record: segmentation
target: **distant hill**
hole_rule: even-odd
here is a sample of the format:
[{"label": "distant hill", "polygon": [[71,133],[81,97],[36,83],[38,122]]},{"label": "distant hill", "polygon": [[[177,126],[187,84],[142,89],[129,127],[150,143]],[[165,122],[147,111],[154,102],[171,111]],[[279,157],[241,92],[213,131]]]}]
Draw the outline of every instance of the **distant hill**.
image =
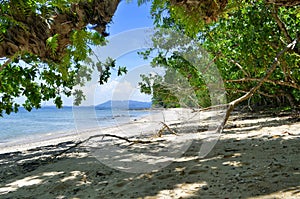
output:
[{"label": "distant hill", "polygon": [[152,104],[151,102],[145,102],[129,100],[119,101],[114,101],[110,100],[108,101],[103,103],[96,106],[95,108],[99,110],[107,109],[111,109],[112,107],[115,109],[127,109],[132,110],[143,109],[147,109],[151,108]]}]

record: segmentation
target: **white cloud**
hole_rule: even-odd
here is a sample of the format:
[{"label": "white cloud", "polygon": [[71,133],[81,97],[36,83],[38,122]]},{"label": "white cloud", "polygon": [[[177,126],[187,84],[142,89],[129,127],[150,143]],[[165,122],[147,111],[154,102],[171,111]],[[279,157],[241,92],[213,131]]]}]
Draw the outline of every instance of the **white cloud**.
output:
[{"label": "white cloud", "polygon": [[129,99],[131,95],[134,91],[135,89],[134,84],[133,86],[130,82],[126,81],[121,81],[123,82],[119,82],[116,86],[113,92],[113,100],[129,100]]},{"label": "white cloud", "polygon": [[113,91],[115,87],[118,82],[114,80],[110,80],[109,82],[103,85],[100,85],[98,84],[95,90],[94,95],[94,105],[96,105],[107,101],[112,99],[112,97]]},{"label": "white cloud", "polygon": [[86,96],[86,100],[82,102],[81,106],[87,106],[100,104],[109,100],[126,100],[147,101],[151,101],[151,96],[147,95],[141,93],[137,84],[128,81],[124,81],[110,80],[110,81],[103,85],[99,85],[98,83],[92,84],[88,86],[81,88]]},{"label": "white cloud", "polygon": [[138,88],[138,83],[133,81],[131,82],[124,80],[126,81],[122,81],[117,84],[114,91],[113,92],[113,100],[128,100],[145,101],[149,101],[151,100],[151,96],[141,93],[139,87]]}]

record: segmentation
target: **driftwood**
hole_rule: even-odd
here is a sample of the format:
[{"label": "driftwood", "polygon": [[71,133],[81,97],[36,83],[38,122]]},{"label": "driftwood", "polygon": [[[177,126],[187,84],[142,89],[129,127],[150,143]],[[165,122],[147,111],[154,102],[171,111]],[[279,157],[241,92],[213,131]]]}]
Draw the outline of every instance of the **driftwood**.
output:
[{"label": "driftwood", "polygon": [[[276,68],[277,66],[278,60],[284,53],[290,49],[293,49],[297,43],[300,39],[300,35],[299,37],[289,44],[281,51],[277,54],[271,66],[264,77],[260,80],[256,86],[251,89],[251,90],[241,97],[227,104],[223,104],[206,108],[198,110],[194,110],[194,111],[198,111],[209,110],[214,108],[227,107],[226,113],[222,122],[218,128],[216,133],[221,133],[223,130],[229,118],[231,113],[236,106],[237,105],[242,102],[248,99],[266,82]],[[129,139],[125,137],[124,137],[111,134],[103,134],[99,135],[95,135],[91,136],[84,140],[80,141],[76,143],[72,146],[68,148],[53,156],[53,158],[55,158],[65,153],[94,138],[103,137],[101,138],[107,137],[111,137],[126,141],[127,142],[131,144],[147,144],[155,142],[154,140],[149,140]],[[160,137],[162,136],[165,129],[166,129],[171,133],[175,135],[177,135],[177,133],[169,127],[166,123],[162,122],[163,126],[157,133],[155,137]]]},{"label": "driftwood", "polygon": [[156,137],[161,137],[165,129],[166,129],[171,133],[175,135],[177,135],[177,133],[169,127],[166,123],[162,122],[160,122],[164,125],[163,126],[158,132],[155,136]]},{"label": "driftwood", "polygon": [[[73,146],[69,147],[68,148],[64,150],[59,152],[59,153],[53,155],[52,158],[55,158],[73,149],[90,140],[96,138],[102,137],[102,139],[105,137],[111,137],[126,141],[127,142],[131,144],[131,145],[136,144],[147,144],[157,142],[153,140],[147,140],[133,139],[129,139],[125,137],[115,135],[111,134],[102,134],[100,135],[95,135],[88,137],[88,138],[81,141],[76,142]],[[164,123],[162,122],[164,125],[164,126],[159,132],[159,133],[163,131],[166,127],[171,133],[177,134],[175,132],[170,129],[170,127]],[[161,133],[159,137],[161,137],[162,133]],[[159,141],[161,141],[160,139]]]}]

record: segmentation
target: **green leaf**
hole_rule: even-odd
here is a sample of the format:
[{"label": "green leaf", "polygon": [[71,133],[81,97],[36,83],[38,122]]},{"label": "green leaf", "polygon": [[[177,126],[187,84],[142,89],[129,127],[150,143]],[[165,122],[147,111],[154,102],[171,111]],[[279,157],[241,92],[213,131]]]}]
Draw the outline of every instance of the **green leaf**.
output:
[{"label": "green leaf", "polygon": [[52,55],[54,55],[57,49],[58,45],[58,38],[59,34],[55,34],[54,36],[50,37],[46,40],[46,44],[47,46],[51,51]]}]

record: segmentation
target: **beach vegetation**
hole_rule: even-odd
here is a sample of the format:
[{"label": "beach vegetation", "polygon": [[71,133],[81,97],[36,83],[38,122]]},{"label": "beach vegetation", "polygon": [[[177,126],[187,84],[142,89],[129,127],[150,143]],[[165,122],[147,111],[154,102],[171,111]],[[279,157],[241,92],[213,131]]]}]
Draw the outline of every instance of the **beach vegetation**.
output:
[{"label": "beach vegetation", "polygon": [[[171,29],[183,35],[187,35],[195,41],[200,43],[202,48],[209,54],[211,62],[205,63],[208,67],[213,63],[219,71],[224,82],[225,90],[228,102],[238,99],[252,110],[255,106],[286,106],[294,108],[300,104],[300,46],[299,42],[300,32],[300,9],[298,1],[233,1],[154,1],[152,3],[152,12],[157,27]],[[189,62],[183,56],[179,56],[177,51],[170,52],[182,44],[177,43],[178,39],[174,39],[172,45],[165,45],[164,39],[172,37],[172,34],[164,33],[156,34],[152,41],[157,45],[160,53],[152,61],[152,66],[163,66],[167,70],[165,79],[160,80],[161,85],[168,81],[169,70],[176,68],[179,73],[186,78],[198,97],[198,103],[201,108],[211,106],[210,97],[206,85],[204,74],[197,74],[198,67]],[[166,92],[163,88],[153,93],[154,101],[162,99],[171,106],[178,106],[176,95]],[[186,50],[185,54],[189,54],[199,47],[190,45]],[[154,49],[140,53],[147,59]],[[145,92],[145,86],[147,81],[143,82]],[[148,1],[139,1],[143,4]]]},{"label": "beach vegetation", "polygon": [[[108,34],[106,31],[106,26],[110,21],[120,1],[118,0],[89,0],[85,1],[75,0],[57,0],[53,1],[43,0],[0,0],[0,112],[0,116],[18,111],[20,106],[22,106],[29,111],[33,108],[40,108],[43,101],[53,100],[53,102],[58,108],[62,107],[62,96],[69,96],[73,95],[77,105],[84,99],[83,92],[77,90],[73,90],[74,86],[81,85],[90,78],[92,70],[86,66],[91,65],[90,60],[86,58],[92,53],[92,46],[106,44],[105,38]],[[106,75],[109,71],[108,62],[104,64],[95,63],[97,69],[103,71],[100,75],[100,81],[105,81]],[[118,73],[121,74],[127,71],[123,68],[119,68]],[[21,96],[24,102],[17,101]],[[110,64],[115,64],[111,60]]]},{"label": "beach vegetation", "polygon": [[[231,0],[187,1],[161,0],[138,0],[139,4],[151,2],[151,14],[157,27],[164,29],[170,29],[198,41],[203,49],[208,53],[208,57],[218,69],[224,81],[226,96],[229,101],[243,102],[250,108],[257,105],[285,105],[296,108],[300,101],[300,53],[299,36],[300,18],[299,1],[259,0],[255,1]],[[111,69],[117,68],[114,60],[108,59],[104,62],[92,63],[87,57],[93,53],[91,46],[96,45],[105,45],[106,26],[110,21],[120,1],[118,0],[91,1],[69,0],[50,1],[44,0],[0,0],[0,116],[5,113],[17,112],[21,105],[29,111],[33,108],[40,108],[42,102],[52,100],[58,108],[62,107],[62,96],[74,96],[76,106],[85,99],[82,91],[72,89],[77,85],[82,85],[91,78],[92,70],[99,70],[99,84],[106,83],[111,74]],[[158,55],[151,61],[154,67],[158,65],[166,67],[166,74],[163,78],[143,76],[144,81],[140,83],[142,92],[153,95],[153,105],[165,107],[178,107],[183,104],[189,107],[211,107],[210,95],[206,80],[214,77],[210,74],[201,73],[178,52],[167,52],[174,47],[160,41],[169,33],[157,33],[153,39],[159,50]],[[174,81],[192,89],[194,97],[190,98],[189,91],[181,94],[187,98],[179,100],[174,91],[174,87],[170,87]],[[191,56],[198,50],[199,46],[189,46],[186,50]],[[121,75],[127,72],[126,67],[118,67],[117,74]],[[146,59],[152,49],[141,53]],[[19,97],[24,97],[24,104],[16,101]],[[92,69],[86,65],[92,65]]]}]

